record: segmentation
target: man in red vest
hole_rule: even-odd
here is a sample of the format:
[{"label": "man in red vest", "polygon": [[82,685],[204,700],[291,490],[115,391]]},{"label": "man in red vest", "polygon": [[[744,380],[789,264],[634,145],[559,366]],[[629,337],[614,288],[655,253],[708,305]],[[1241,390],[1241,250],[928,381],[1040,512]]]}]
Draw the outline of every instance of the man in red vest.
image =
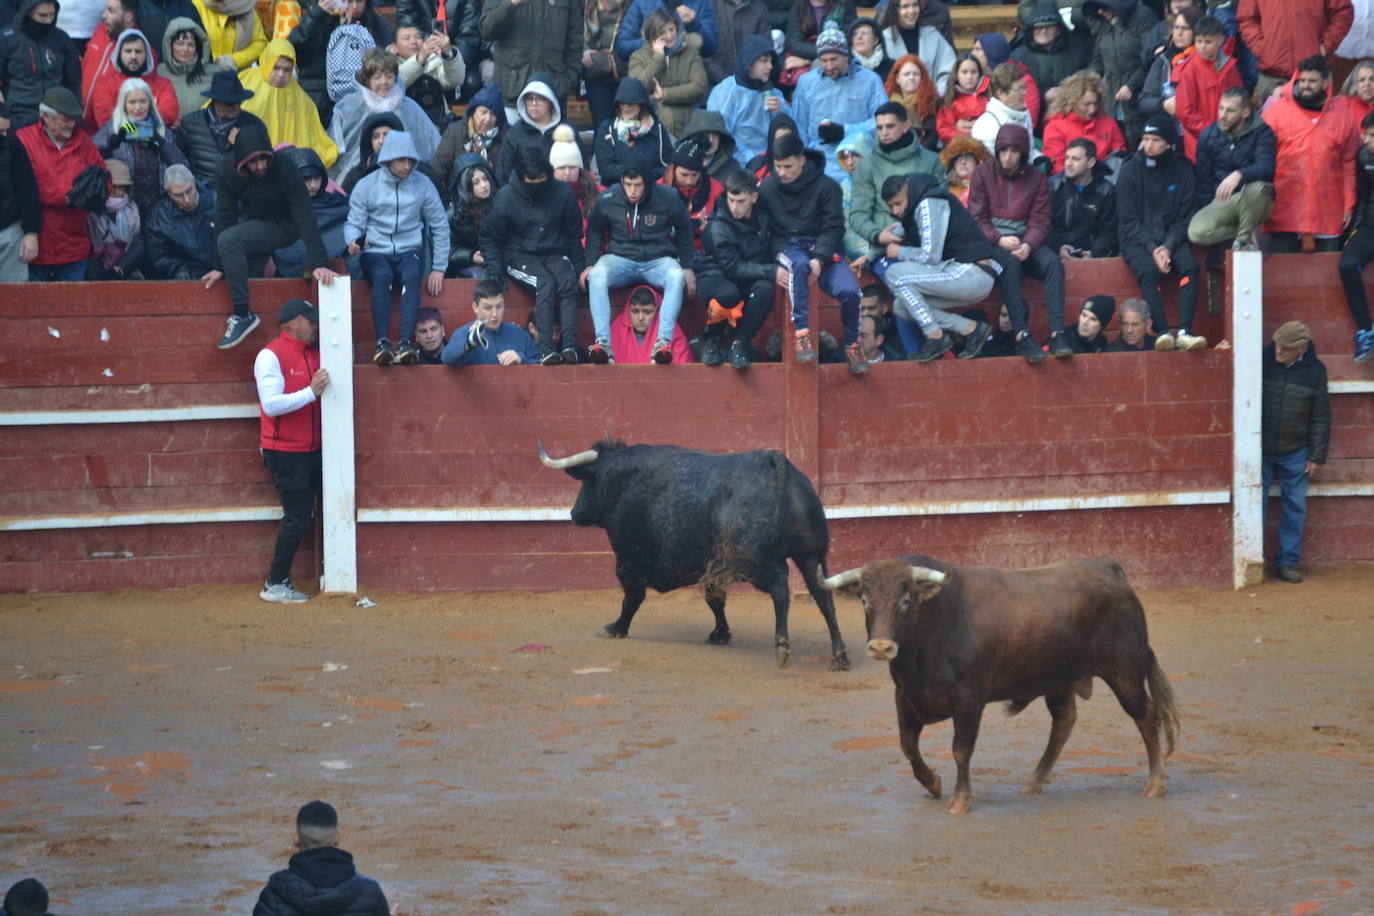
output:
[{"label": "man in red vest", "polygon": [[312,517],[315,496],[321,489],[321,414],[319,398],[329,383],[329,373],[320,367],[318,340],[319,311],[306,300],[293,299],[284,304],[279,312],[280,335],[256,355],[254,371],[260,403],[262,456],[280,496],[283,512],[270,571],[260,597],[264,601],[280,603],[304,603],[309,597],[291,586],[289,577],[293,559]]}]

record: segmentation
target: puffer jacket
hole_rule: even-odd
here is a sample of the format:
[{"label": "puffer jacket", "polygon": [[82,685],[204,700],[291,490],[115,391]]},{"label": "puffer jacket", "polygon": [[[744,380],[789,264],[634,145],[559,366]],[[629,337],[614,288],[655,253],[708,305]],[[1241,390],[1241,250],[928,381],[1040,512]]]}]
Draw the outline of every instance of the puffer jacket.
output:
[{"label": "puffer jacket", "polygon": [[844,255],[844,216],[842,191],[837,182],[824,173],[825,163],[822,155],[818,150],[807,149],[805,165],[800,175],[790,184],[784,184],[775,173],[764,179],[760,188],[759,205],[765,207],[773,229],[772,249],[777,252],[788,246],[794,238],[809,238],[814,240],[813,256],[824,266]]},{"label": "puffer jacket", "polygon": [[606,252],[638,262],[645,262],[661,257],[675,257],[683,268],[691,268],[693,263],[693,227],[680,195],[676,190],[660,184],[647,184],[642,199],[635,205],[628,201],[622,186],[614,185],[601,192],[587,216],[586,241],[586,265],[591,266],[598,260],[604,247]]},{"label": "puffer jacket", "polygon": [[1305,447],[1308,451],[1308,460],[1320,465],[1326,463],[1330,436],[1331,420],[1326,368],[1316,355],[1314,344],[1309,343],[1307,351],[1287,368],[1276,360],[1275,346],[1272,342],[1265,348],[1262,367],[1262,426],[1261,435],[1262,453],[1267,456],[1285,455]]},{"label": "puffer jacket", "polygon": [[942,143],[948,145],[956,135],[958,121],[963,120],[974,122],[986,109],[990,95],[990,77],[984,76],[972,94],[956,86],[954,98],[950,104],[942,106],[937,113],[936,123],[937,133]]},{"label": "puffer jacket", "polygon": [[253,916],[387,916],[390,911],[386,898],[377,882],[357,873],[351,854],[336,847],[319,847],[298,853],[291,857],[288,868],[273,874],[253,909]]},{"label": "puffer jacket", "polygon": [[20,129],[16,135],[27,153],[39,193],[42,209],[38,254],[33,263],[42,266],[61,265],[83,260],[89,256],[91,250],[86,213],[67,204],[66,197],[78,175],[90,166],[104,168],[103,160],[88,136],[77,127],[69,141],[59,150],[43,124],[39,122]]},{"label": "puffer jacket", "polygon": [[1116,187],[1119,237],[1123,250],[1132,246],[1145,249],[1147,253],[1163,244],[1171,253],[1187,242],[1187,230],[1196,202],[1194,173],[1191,164],[1179,154],[1170,150],[1157,157],[1154,167],[1149,167],[1145,154],[1138,150],[1121,168]]},{"label": "puffer jacket", "polygon": [[1052,175],[1062,171],[1063,161],[1069,142],[1080,137],[1090,138],[1096,146],[1098,159],[1105,159],[1110,152],[1126,150],[1125,139],[1115,119],[1102,114],[1091,120],[1085,119],[1074,111],[1051,116],[1044,125],[1042,153],[1053,162]]},{"label": "puffer jacket", "polygon": [[[158,74],[169,82],[175,91],[183,118],[205,105],[207,100],[201,93],[209,88],[215,73],[221,69],[211,53],[208,37],[196,20],[184,17],[176,17],[167,24],[161,47],[161,58],[157,70]],[[196,64],[194,60],[188,63],[178,63],[173,59],[172,48],[174,36],[185,31],[193,32],[199,43],[201,73],[193,81],[190,75]]]},{"label": "puffer jacket", "polygon": [[715,208],[708,222],[704,235],[704,263],[703,276],[721,276],[739,283],[770,281],[774,278],[777,266],[771,241],[771,222],[766,209],[756,206],[748,220],[738,220],[730,212],[728,206],[723,205]]},{"label": "puffer jacket", "polygon": [[[175,142],[185,156],[188,164],[198,181],[215,182],[219,163],[222,157],[232,150],[232,144],[219,142],[210,127],[212,118],[211,105],[183,115],[180,128],[175,132]],[[267,133],[266,125],[255,114],[241,110],[235,122],[240,131],[251,128]]]},{"label": "puffer jacket", "polygon": [[497,191],[491,207],[479,231],[480,249],[484,255],[486,276],[506,284],[506,260],[518,253],[540,256],[567,256],[579,275],[583,267],[582,231],[583,216],[575,194],[567,184],[550,179],[542,197],[534,198],[518,178]]},{"label": "puffer jacket", "polygon": [[390,161],[405,158],[419,161],[415,146],[407,132],[393,131],[386,136],[378,157],[379,167],[359,181],[349,198],[349,215],[345,233],[345,239],[367,238],[365,252],[392,255],[423,248],[424,234],[428,232],[431,247],[430,270],[443,272],[447,269],[449,250],[449,227],[440,195],[431,180],[413,170],[405,179],[398,179],[387,166]]},{"label": "puffer jacket", "polygon": [[[1354,211],[1356,192],[1355,163],[1359,132],[1347,108],[1328,101],[1318,115],[1300,106],[1291,98],[1296,77],[1284,89],[1283,96],[1263,110],[1263,118],[1273,131],[1277,142],[1275,177],[1276,202],[1264,230],[1271,232],[1309,233],[1334,236],[1341,233],[1343,216]],[[1333,206],[1339,189],[1341,207]]]},{"label": "puffer jacket", "polygon": [[1064,245],[1088,251],[1094,259],[1115,256],[1119,250],[1115,188],[1110,180],[1110,168],[1100,161],[1094,164],[1089,183],[1080,189],[1061,173],[1050,178],[1052,225],[1049,243],[1054,252]]},{"label": "puffer jacket", "polygon": [[244,220],[263,220],[286,225],[294,229],[305,242],[310,270],[325,265],[327,258],[311,201],[292,154],[288,151],[276,154],[262,178],[253,177],[241,168],[246,159],[260,152],[273,150],[266,130],[255,126],[240,127],[231,153],[220,160],[217,170],[216,201],[216,229],[218,234]]},{"label": "puffer jacket", "polygon": [[59,86],[67,87],[77,99],[81,98],[81,75],[80,58],[69,36],[59,28],[43,29],[27,18],[30,11],[44,0],[21,0],[12,23],[0,33],[0,90],[11,108],[11,129],[16,130],[39,121],[38,107],[46,90]]},{"label": "puffer jacket", "polygon": [[616,137],[614,116],[599,125],[594,145],[595,156],[601,182],[608,186],[619,182],[624,171],[632,167],[637,168],[650,184],[661,177],[672,160],[674,146],[643,84],[632,76],[621,81],[614,98],[617,106],[621,103],[635,103],[647,106],[653,119],[653,126],[632,142],[625,142]]},{"label": "puffer jacket", "polygon": [[[1020,125],[1005,125],[998,131],[993,157],[976,167],[970,182],[968,209],[980,229],[989,242],[996,244],[1002,235],[1017,234],[1033,250],[1048,242],[1051,226],[1051,213],[1049,184],[1045,174],[1030,164],[1030,137]],[[1022,162],[1016,175],[1008,176],[1003,173],[996,153],[1008,148],[1016,148],[1022,152]],[[1025,223],[1024,232],[1014,233],[1005,228],[1008,223]]]},{"label": "puffer jacket", "polygon": [[[1143,55],[1158,17],[1138,0],[1084,0],[1083,11],[1091,23],[1097,44],[1087,67],[1102,75],[1104,81],[1103,108],[1109,115],[1114,111],[1116,93],[1123,86],[1129,87],[1134,98],[1124,105],[1128,113],[1134,113],[1146,76],[1146,62]],[[1097,10],[1109,10],[1115,14],[1114,22],[1108,23],[1098,14]]]},{"label": "puffer jacket", "polygon": [[1208,204],[1213,200],[1217,186],[1233,171],[1240,171],[1242,185],[1253,181],[1274,182],[1276,158],[1276,140],[1273,132],[1258,112],[1254,112],[1233,134],[1224,133],[1216,122],[1206,128],[1199,137],[1196,165],[1196,186],[1199,208]]},{"label": "puffer jacket", "polygon": [[479,32],[483,40],[491,42],[496,79],[501,87],[503,102],[508,107],[516,107],[517,98],[535,73],[543,71],[551,77],[555,97],[564,99],[574,87],[581,72],[583,17],[582,4],[571,0],[548,0],[514,3],[509,0],[487,0],[479,16]]},{"label": "puffer jacket", "polygon": [[215,197],[213,188],[205,182],[197,182],[199,200],[196,209],[190,212],[183,211],[171,199],[164,197],[154,204],[144,223],[146,258],[145,269],[151,279],[196,280],[214,268],[215,230]]}]

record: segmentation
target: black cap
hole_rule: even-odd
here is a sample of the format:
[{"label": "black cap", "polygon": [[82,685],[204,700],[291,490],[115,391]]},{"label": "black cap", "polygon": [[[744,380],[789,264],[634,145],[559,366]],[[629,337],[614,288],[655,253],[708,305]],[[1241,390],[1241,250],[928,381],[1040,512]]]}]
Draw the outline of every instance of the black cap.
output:
[{"label": "black cap", "polygon": [[1162,114],[1151,117],[1145,124],[1142,130],[1142,134],[1152,134],[1158,136],[1171,146],[1177,142],[1177,133],[1173,118]]},{"label": "black cap", "polygon": [[317,308],[307,301],[298,298],[289,300],[281,307],[278,318],[279,323],[283,324],[300,316],[305,316],[312,322],[318,324],[319,320],[319,313]]},{"label": "black cap", "polygon": [[1082,308],[1091,311],[1098,319],[1104,327],[1108,325],[1114,315],[1116,308],[1115,300],[1111,295],[1099,294],[1090,297],[1083,302]]},{"label": "black cap", "polygon": [[216,72],[212,78],[211,87],[207,90],[202,91],[201,95],[210,99],[227,103],[240,103],[253,97],[254,93],[244,88],[236,72],[220,70]]}]

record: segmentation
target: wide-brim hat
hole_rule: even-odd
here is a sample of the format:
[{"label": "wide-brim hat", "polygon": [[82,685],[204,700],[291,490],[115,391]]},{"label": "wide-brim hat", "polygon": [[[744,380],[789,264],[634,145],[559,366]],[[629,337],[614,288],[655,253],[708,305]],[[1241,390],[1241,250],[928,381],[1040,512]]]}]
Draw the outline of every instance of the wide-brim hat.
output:
[{"label": "wide-brim hat", "polygon": [[228,103],[240,103],[253,97],[255,93],[244,88],[236,72],[228,71],[217,71],[213,76],[210,88],[201,92],[201,95],[212,100]]}]

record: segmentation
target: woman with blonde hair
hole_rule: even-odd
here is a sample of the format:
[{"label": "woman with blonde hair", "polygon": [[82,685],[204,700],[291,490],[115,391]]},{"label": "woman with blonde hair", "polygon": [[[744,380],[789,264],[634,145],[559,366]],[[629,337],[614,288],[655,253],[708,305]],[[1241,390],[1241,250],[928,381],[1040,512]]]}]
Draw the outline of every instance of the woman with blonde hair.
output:
[{"label": "woman with blonde hair", "polygon": [[932,151],[938,149],[938,137],[936,129],[936,121],[940,100],[925,64],[915,54],[906,54],[895,61],[884,84],[889,100],[901,102],[908,112],[909,120],[921,143]]},{"label": "woman with blonde hair", "polygon": [[1339,94],[1333,99],[1334,103],[1344,105],[1350,112],[1355,124],[1361,124],[1364,118],[1374,107],[1374,59],[1362,59],[1353,69],[1342,85]]},{"label": "woman with blonde hair", "polygon": [[1126,144],[1121,128],[1115,120],[1103,113],[1104,83],[1098,74],[1090,70],[1082,70],[1065,78],[1060,85],[1045,125],[1042,152],[1053,161],[1053,175],[1062,170],[1064,154],[1070,141],[1079,137],[1085,137],[1093,141],[1097,148],[1099,158],[1104,159],[1112,152],[1126,150]]},{"label": "woman with blonde hair", "polygon": [[163,192],[163,179],[167,165],[186,164],[186,158],[159,113],[149,84],[140,78],[128,78],[121,85],[111,117],[93,136],[92,140],[105,159],[124,162],[131,176],[131,196],[140,211],[147,214]]}]

